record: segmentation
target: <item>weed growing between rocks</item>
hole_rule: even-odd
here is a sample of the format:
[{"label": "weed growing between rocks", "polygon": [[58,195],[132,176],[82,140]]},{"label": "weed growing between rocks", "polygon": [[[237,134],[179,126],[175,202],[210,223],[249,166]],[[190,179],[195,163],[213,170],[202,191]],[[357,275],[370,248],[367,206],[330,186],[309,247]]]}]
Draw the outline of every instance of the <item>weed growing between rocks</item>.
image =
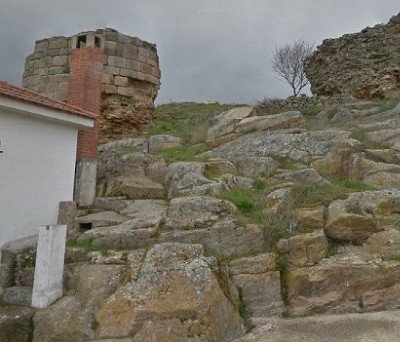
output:
[{"label": "weed growing between rocks", "polygon": [[108,252],[107,248],[103,246],[93,244],[92,240],[88,239],[84,239],[80,240],[71,240],[67,242],[66,246],[70,248],[80,248],[84,249],[88,251],[96,251],[100,252],[103,256],[107,256]]},{"label": "weed growing between rocks", "polygon": [[343,180],[339,180],[335,182],[338,184],[338,185],[351,190],[356,191],[363,191],[374,190],[376,189],[360,181],[349,179],[345,179]]},{"label": "weed growing between rocks", "polygon": [[289,159],[284,159],[279,162],[279,167],[280,169],[289,170],[297,170],[298,168],[297,162],[294,161],[294,160],[287,158]]},{"label": "weed growing between rocks", "polygon": [[259,209],[256,205],[257,195],[254,190],[235,187],[231,191],[227,191],[222,194],[223,198],[232,202],[236,205],[242,214],[250,218],[253,217],[255,218]]},{"label": "weed growing between rocks", "polygon": [[252,189],[246,189],[237,187],[231,190],[222,193],[222,198],[223,198],[232,202],[238,207],[237,218],[238,222],[242,224],[247,224],[251,223],[260,225],[263,229],[264,233],[264,239],[268,250],[273,250],[280,239],[286,239],[298,233],[291,228],[289,217],[283,214],[270,212],[266,207],[264,201],[265,194],[264,191],[268,184],[265,180],[258,180]]},{"label": "weed growing between rocks", "polygon": [[288,288],[285,275],[284,274],[285,271],[288,266],[288,263],[285,257],[279,254],[276,258],[275,262],[278,269],[280,273],[281,279],[281,296],[284,303],[287,304],[288,300]]},{"label": "weed growing between rocks", "polygon": [[118,151],[124,154],[131,154],[135,153],[140,152],[144,149],[139,147],[133,146],[129,147],[122,147],[118,148]]},{"label": "weed growing between rocks", "polygon": [[381,111],[382,112],[394,109],[396,105],[400,102],[400,97],[394,97],[392,98],[387,98],[383,99],[379,102],[379,106]]},{"label": "weed growing between rocks", "polygon": [[214,181],[215,180],[221,175],[217,167],[213,167],[212,165],[210,166],[206,166],[205,170],[204,171],[204,176],[209,179]]}]

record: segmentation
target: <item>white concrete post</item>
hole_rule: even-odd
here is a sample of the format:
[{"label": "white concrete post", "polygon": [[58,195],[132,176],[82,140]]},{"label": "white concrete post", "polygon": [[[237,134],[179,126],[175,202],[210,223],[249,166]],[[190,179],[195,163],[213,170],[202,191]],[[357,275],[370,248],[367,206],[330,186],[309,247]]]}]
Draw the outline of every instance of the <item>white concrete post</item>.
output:
[{"label": "white concrete post", "polygon": [[67,225],[49,225],[47,226],[42,226],[39,231],[34,279],[32,298],[32,307],[37,308],[45,308],[62,296],[63,288],[63,273]]}]

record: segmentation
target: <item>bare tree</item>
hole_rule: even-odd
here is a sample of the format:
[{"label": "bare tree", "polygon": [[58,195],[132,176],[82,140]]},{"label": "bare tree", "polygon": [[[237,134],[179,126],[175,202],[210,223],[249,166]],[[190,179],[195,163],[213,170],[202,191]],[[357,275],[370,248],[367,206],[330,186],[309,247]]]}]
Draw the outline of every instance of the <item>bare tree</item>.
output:
[{"label": "bare tree", "polygon": [[281,47],[277,47],[273,53],[272,64],[272,68],[275,74],[282,80],[290,85],[293,91],[293,95],[297,96],[303,88],[309,84],[309,82],[306,77],[303,66],[303,61],[313,52],[313,44],[306,42],[302,39],[301,39],[291,44],[287,44]]}]

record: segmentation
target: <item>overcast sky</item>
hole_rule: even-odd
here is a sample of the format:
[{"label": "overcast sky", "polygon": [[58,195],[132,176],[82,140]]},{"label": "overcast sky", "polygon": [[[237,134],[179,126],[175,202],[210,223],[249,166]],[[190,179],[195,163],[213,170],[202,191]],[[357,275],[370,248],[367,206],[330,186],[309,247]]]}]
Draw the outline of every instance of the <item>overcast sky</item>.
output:
[{"label": "overcast sky", "polygon": [[270,59],[273,49],[277,46],[303,38],[318,45],[323,39],[337,37],[345,33],[355,32],[378,23],[385,23],[400,10],[399,0],[115,0],[0,0],[0,78],[20,85],[25,56],[32,52],[35,40],[58,35],[70,35],[82,31],[111,26],[119,31],[157,44],[162,73],[162,83],[157,103],[173,101],[215,101],[231,103],[250,102],[265,97],[285,97],[290,95],[290,89],[275,78],[271,71]]}]

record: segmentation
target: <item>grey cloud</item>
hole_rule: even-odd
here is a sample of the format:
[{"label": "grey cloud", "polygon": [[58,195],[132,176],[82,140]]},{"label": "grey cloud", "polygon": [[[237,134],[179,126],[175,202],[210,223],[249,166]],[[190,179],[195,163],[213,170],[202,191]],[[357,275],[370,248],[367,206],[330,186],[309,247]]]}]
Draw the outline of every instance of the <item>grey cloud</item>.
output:
[{"label": "grey cloud", "polygon": [[32,52],[35,40],[56,35],[70,35],[77,32],[102,27],[112,27],[123,33],[136,36],[157,44],[161,62],[162,82],[158,103],[188,100],[200,101],[215,100],[222,102],[252,102],[265,96],[274,97],[284,97],[290,95],[290,90],[272,75],[270,64],[271,53],[275,47],[295,40],[300,37],[318,44],[325,38],[337,37],[345,33],[358,31],[365,27],[384,22],[399,11],[398,0],[377,1],[373,0],[279,0],[113,0],[62,0],[0,0],[0,59],[1,63],[0,78],[19,84],[22,75],[25,56]]}]

